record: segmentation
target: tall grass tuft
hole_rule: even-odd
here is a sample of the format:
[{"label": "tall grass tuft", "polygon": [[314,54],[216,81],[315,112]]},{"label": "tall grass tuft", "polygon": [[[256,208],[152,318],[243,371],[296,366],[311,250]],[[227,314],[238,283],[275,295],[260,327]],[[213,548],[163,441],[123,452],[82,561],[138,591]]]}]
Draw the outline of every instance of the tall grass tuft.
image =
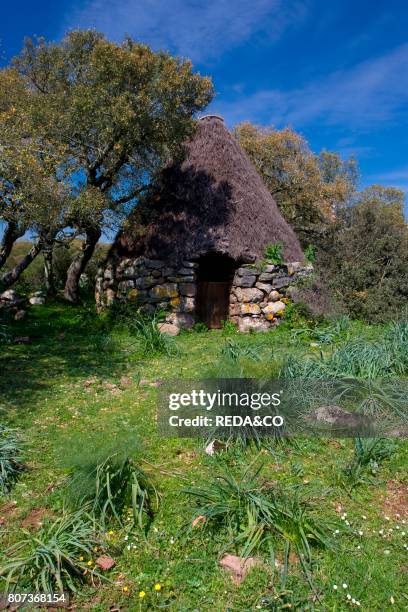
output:
[{"label": "tall grass tuft", "polygon": [[378,471],[381,462],[389,458],[393,453],[395,449],[394,445],[388,441],[383,439],[368,439],[364,440],[357,436],[354,441],[354,452],[352,460],[341,470],[340,477],[340,482],[345,486],[351,489],[364,482],[372,475],[374,476]]},{"label": "tall grass tuft", "polygon": [[115,453],[100,461],[95,465],[85,465],[78,468],[72,475],[67,488],[67,500],[74,504],[90,505],[91,510],[102,526],[113,520],[122,525],[127,510],[132,509],[134,521],[141,529],[147,530],[150,525],[159,502],[159,494],[147,475],[128,456],[120,457]]},{"label": "tall grass tuft", "polygon": [[27,589],[46,593],[68,591],[77,591],[80,584],[87,582],[89,576],[103,577],[88,566],[88,560],[92,559],[94,547],[99,544],[91,517],[83,510],[72,513],[64,513],[52,522],[45,523],[34,535],[24,530],[25,537],[5,551],[7,559],[0,567],[0,575],[5,579],[5,590],[16,590]]},{"label": "tall grass tuft", "polygon": [[0,495],[4,495],[10,492],[11,488],[18,478],[24,467],[22,455],[22,444],[21,440],[18,436],[17,431],[6,426],[0,423]]},{"label": "tall grass tuft", "polygon": [[141,343],[143,355],[145,357],[153,357],[157,355],[177,355],[178,349],[173,338],[160,332],[160,325],[163,321],[163,314],[157,311],[153,316],[149,316],[138,313],[133,321],[132,326],[136,335]]},{"label": "tall grass tuft", "polygon": [[244,558],[258,551],[268,552],[274,567],[275,547],[279,540],[284,543],[288,555],[290,547],[294,548],[304,568],[309,567],[312,559],[311,547],[313,544],[325,547],[330,545],[329,532],[323,519],[318,519],[310,510],[308,501],[302,497],[299,489],[295,487],[284,489],[276,485],[270,486],[261,480],[259,475],[262,465],[254,471],[250,466],[240,478],[236,479],[227,468],[207,485],[198,488],[186,489],[186,493],[197,500],[197,508],[194,517],[203,517],[205,527],[225,531],[228,537],[228,541],[225,550],[231,547],[238,549]]}]

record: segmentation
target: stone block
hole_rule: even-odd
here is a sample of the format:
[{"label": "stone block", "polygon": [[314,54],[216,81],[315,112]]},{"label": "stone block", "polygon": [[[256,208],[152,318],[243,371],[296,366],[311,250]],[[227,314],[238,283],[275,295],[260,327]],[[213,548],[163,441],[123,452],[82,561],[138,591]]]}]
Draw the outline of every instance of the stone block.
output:
[{"label": "stone block", "polygon": [[291,282],[292,281],[291,277],[287,276],[279,276],[275,278],[274,278],[271,284],[274,289],[279,289],[288,286]]},{"label": "stone block", "polygon": [[259,275],[258,281],[263,282],[270,282],[273,278],[273,273],[263,272]]},{"label": "stone block", "polygon": [[178,269],[176,273],[179,275],[186,276],[192,276],[194,279],[194,270],[190,269],[192,268],[183,267],[183,268]]},{"label": "stone block", "polygon": [[195,318],[192,314],[179,312],[173,312],[166,317],[166,321],[175,325],[181,328],[190,329],[194,326],[195,322]]},{"label": "stone block", "polygon": [[258,304],[248,302],[250,303],[247,303],[241,304],[240,312],[244,315],[258,315],[262,312]]},{"label": "stone block", "polygon": [[160,300],[163,298],[174,298],[178,296],[178,286],[174,283],[162,283],[164,284],[157,285],[150,290],[149,295],[152,298],[159,298]]},{"label": "stone block", "polygon": [[248,268],[242,267],[238,269],[236,273],[239,276],[253,276],[256,272],[257,271],[253,268]]},{"label": "stone block", "polygon": [[264,268],[264,272],[266,273],[270,273],[276,271],[276,269],[279,267],[273,264],[267,264]]},{"label": "stone block", "polygon": [[183,260],[182,265],[186,268],[188,268],[193,269],[198,267],[198,264],[196,262],[184,261]]},{"label": "stone block", "polygon": [[157,279],[156,279],[152,276],[144,276],[146,277],[141,277],[137,278],[135,284],[137,288],[142,289],[147,289],[151,287],[157,283]]},{"label": "stone block", "polygon": [[174,298],[170,300],[170,304],[173,308],[175,312],[185,312],[189,313],[194,312],[195,308],[195,302],[194,298],[190,297],[180,297],[178,298]]},{"label": "stone block", "polygon": [[177,336],[180,332],[180,328],[176,325],[172,323],[162,323],[157,327],[159,327],[159,331],[163,334],[171,336]]},{"label": "stone block", "polygon": [[263,313],[266,315],[272,314],[274,316],[282,314],[285,309],[285,305],[286,304],[281,301],[276,301],[278,302],[269,302],[265,308],[263,308]]},{"label": "stone block", "polygon": [[256,281],[256,276],[254,275],[248,275],[244,276],[235,276],[233,284],[238,287],[253,287]]},{"label": "stone block", "polygon": [[144,264],[145,267],[147,268],[151,268],[160,269],[164,267],[165,267],[165,262],[164,262],[161,260],[145,259]]},{"label": "stone block", "polygon": [[300,262],[292,262],[287,264],[288,275],[292,275],[297,272],[301,270],[302,266],[302,263]]},{"label": "stone block", "polygon": [[274,290],[273,290],[269,293],[268,300],[274,302],[278,301],[281,297],[281,295],[278,291]]},{"label": "stone block", "polygon": [[238,304],[230,304],[229,307],[229,315],[232,316],[236,316],[240,314],[240,305]]},{"label": "stone block", "polygon": [[260,282],[255,283],[255,287],[266,293],[269,293],[271,289],[271,285],[269,284],[264,283]]},{"label": "stone block", "polygon": [[239,302],[244,302],[242,303],[251,302],[260,302],[263,298],[263,292],[256,288],[244,288],[236,287],[234,292]]},{"label": "stone block", "polygon": [[189,283],[180,283],[179,286],[179,290],[181,295],[185,296],[194,297],[196,294],[197,289],[195,283],[191,283],[187,282]]}]

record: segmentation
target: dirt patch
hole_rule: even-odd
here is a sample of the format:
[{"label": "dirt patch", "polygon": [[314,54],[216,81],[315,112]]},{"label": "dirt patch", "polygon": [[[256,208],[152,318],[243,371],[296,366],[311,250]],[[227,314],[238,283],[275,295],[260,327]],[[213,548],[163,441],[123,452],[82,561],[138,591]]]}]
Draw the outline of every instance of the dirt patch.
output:
[{"label": "dirt patch", "polygon": [[387,483],[387,488],[386,493],[381,496],[382,502],[382,509],[385,515],[404,519],[408,518],[408,486],[405,484],[395,480],[389,480]]},{"label": "dirt patch", "polygon": [[37,508],[30,511],[28,515],[24,518],[21,524],[21,527],[27,529],[37,529],[41,527],[45,519],[49,517],[50,515],[49,511],[44,508]]},{"label": "dirt patch", "polygon": [[15,502],[10,502],[0,507],[0,526],[5,524],[9,521],[7,520],[15,517],[19,510]]}]

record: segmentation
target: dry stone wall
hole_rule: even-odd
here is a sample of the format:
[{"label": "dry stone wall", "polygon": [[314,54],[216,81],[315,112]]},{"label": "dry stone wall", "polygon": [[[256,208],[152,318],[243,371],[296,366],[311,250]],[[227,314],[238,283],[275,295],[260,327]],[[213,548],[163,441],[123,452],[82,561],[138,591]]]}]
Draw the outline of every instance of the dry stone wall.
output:
[{"label": "dry stone wall", "polygon": [[[164,261],[138,257],[139,258],[122,260],[116,269],[106,268],[101,288],[107,305],[115,299],[135,301],[146,313],[154,313],[158,308],[167,312],[164,330],[168,333],[176,333],[179,328],[190,329],[196,322],[197,263],[184,260],[180,266],[170,266]],[[300,278],[309,275],[313,269],[310,264],[306,265],[296,262],[277,265],[269,263],[243,265],[236,270],[232,283],[229,308],[229,317],[237,326],[240,332],[257,331],[266,331],[278,324],[289,301],[290,287]]]}]

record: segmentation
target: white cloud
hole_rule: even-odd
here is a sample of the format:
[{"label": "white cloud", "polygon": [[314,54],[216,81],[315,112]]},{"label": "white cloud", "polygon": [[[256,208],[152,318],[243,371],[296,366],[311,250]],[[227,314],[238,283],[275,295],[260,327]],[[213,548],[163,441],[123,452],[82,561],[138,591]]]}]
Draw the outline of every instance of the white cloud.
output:
[{"label": "white cloud", "polygon": [[306,12],[306,0],[130,0],[87,0],[85,6],[69,17],[65,26],[71,28],[94,28],[104,32],[107,36],[116,40],[122,39],[125,33],[150,44],[155,48],[165,48],[196,60],[213,57],[240,44],[256,33],[266,35],[272,39],[277,39],[286,27],[297,22],[303,18]]},{"label": "white cloud", "polygon": [[408,99],[408,44],[405,44],[380,57],[362,62],[347,70],[337,71],[307,84],[301,88],[283,91],[278,89],[262,90],[229,102],[215,101],[212,108],[224,115],[229,123],[233,124],[242,120],[249,120],[266,124],[302,126],[318,121],[326,125],[345,125],[356,128],[366,128],[375,123],[394,120],[407,109]]}]

